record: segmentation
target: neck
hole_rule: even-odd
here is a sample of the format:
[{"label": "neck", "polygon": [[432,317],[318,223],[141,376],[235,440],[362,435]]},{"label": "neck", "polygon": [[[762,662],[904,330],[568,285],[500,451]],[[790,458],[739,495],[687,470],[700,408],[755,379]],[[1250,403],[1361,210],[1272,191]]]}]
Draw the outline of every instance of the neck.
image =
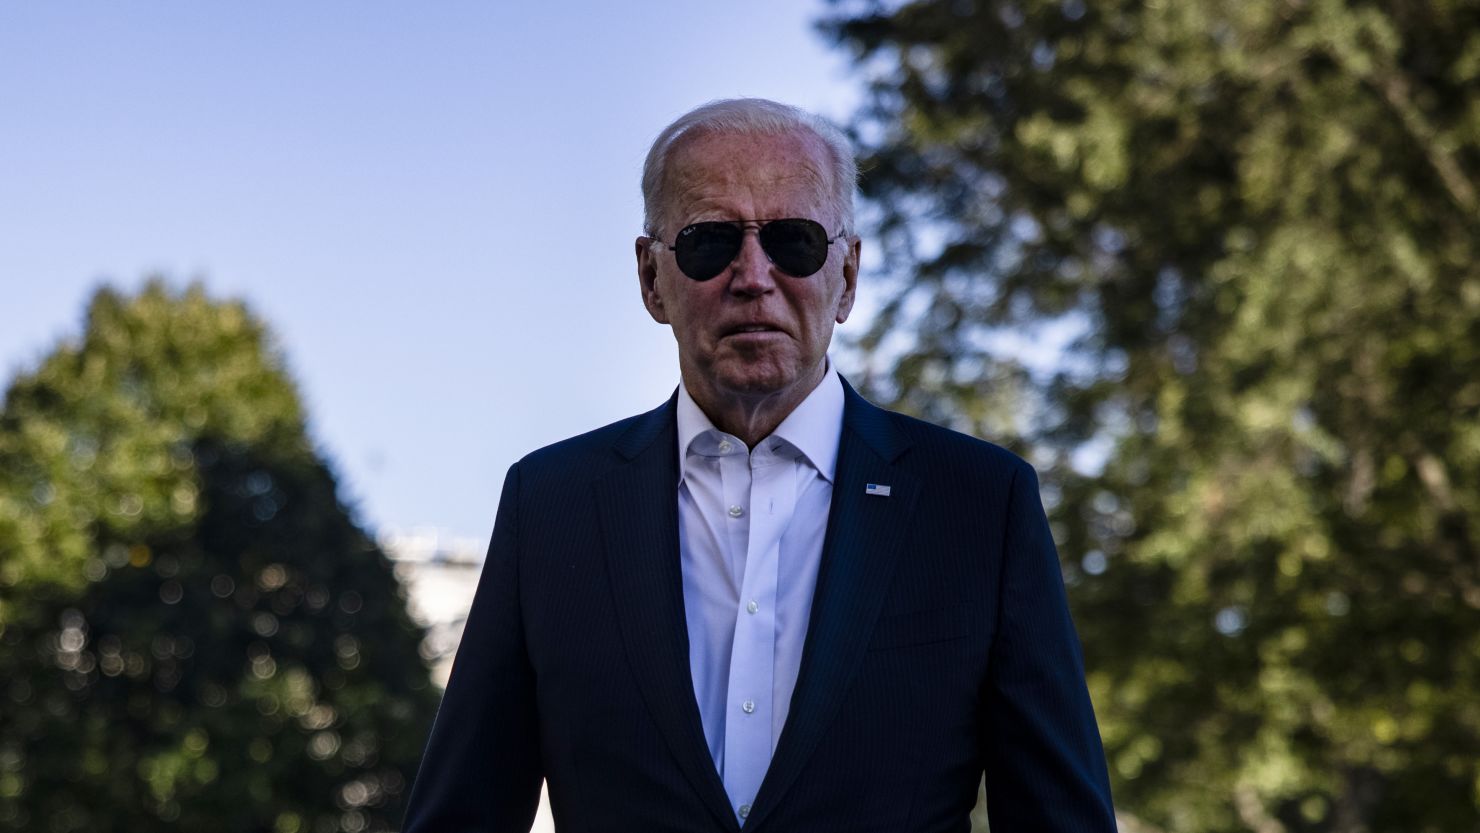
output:
[{"label": "neck", "polygon": [[783,390],[762,394],[752,394],[745,392],[722,391],[701,382],[697,384],[685,374],[684,382],[689,394],[715,427],[740,439],[749,448],[754,449],[759,442],[769,436],[823,380],[827,365],[825,358],[812,372]]}]

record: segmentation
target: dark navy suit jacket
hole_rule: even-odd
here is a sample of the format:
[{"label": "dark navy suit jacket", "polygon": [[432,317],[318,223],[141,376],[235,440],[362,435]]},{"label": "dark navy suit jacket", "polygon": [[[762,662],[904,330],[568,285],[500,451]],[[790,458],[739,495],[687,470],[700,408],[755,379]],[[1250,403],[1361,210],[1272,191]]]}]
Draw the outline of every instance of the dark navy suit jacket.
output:
[{"label": "dark navy suit jacket", "polygon": [[[874,407],[845,385],[845,412],[831,509],[803,658],[787,722],[744,831],[963,832],[984,770],[992,831],[1115,831],[1104,759],[1055,553],[1032,466],[995,445]],[[676,427],[672,400],[655,410],[534,452],[511,468],[505,482],[490,549],[449,682],[409,804],[404,833],[502,833],[529,830],[544,777],[560,833],[737,833],[740,829],[707,748],[691,682],[678,548]],[[866,494],[866,484],[888,485],[889,495]]]}]

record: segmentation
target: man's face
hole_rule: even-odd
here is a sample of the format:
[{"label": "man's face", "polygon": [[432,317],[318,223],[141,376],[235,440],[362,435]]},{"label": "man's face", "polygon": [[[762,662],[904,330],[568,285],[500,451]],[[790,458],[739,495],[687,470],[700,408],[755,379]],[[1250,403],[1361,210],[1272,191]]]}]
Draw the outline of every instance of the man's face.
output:
[{"label": "man's face", "polygon": [[[819,382],[834,324],[845,321],[853,304],[859,249],[858,238],[843,238],[829,246],[826,264],[815,274],[800,278],[787,275],[769,261],[752,226],[748,227],[739,253],[724,271],[708,281],[694,281],[680,272],[670,247],[651,248],[646,237],[637,241],[638,267],[645,305],[655,320],[672,326],[685,384],[700,403],[759,399],[780,395],[794,406]],[[841,220],[826,209],[830,185],[824,146],[810,135],[749,136],[712,133],[684,139],[670,160],[661,235],[671,245],[680,229],[695,222],[793,218],[812,219],[822,224],[830,237],[839,233]]]}]

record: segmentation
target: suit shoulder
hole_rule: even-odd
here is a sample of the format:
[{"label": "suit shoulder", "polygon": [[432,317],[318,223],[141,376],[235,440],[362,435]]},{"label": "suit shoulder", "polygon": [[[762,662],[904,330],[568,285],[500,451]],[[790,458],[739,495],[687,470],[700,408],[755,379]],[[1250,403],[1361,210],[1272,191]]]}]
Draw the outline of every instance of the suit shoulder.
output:
[{"label": "suit shoulder", "polygon": [[651,411],[625,418],[537,449],[525,455],[516,464],[523,472],[544,472],[553,473],[575,467],[589,475],[593,467],[617,459],[617,448],[622,441],[632,439],[644,434],[656,434],[666,416],[663,412],[670,406],[666,403]]},{"label": "suit shoulder", "polygon": [[927,460],[930,466],[938,470],[967,470],[979,474],[985,472],[995,476],[1010,478],[1028,475],[1036,481],[1037,475],[1033,465],[1017,454],[998,444],[898,412],[885,410],[901,436],[907,438],[911,444],[911,450]]}]

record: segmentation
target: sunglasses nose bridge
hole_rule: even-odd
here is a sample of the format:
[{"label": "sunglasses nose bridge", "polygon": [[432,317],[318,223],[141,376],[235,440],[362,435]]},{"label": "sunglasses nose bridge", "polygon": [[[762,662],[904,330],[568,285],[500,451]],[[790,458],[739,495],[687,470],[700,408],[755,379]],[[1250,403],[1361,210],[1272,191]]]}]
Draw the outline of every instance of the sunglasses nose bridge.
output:
[{"label": "sunglasses nose bridge", "polygon": [[742,286],[752,286],[758,280],[772,281],[773,277],[770,273],[773,263],[770,253],[765,251],[760,239],[761,224],[756,222],[741,223],[741,236],[738,249],[729,265],[735,280],[741,282]]}]

